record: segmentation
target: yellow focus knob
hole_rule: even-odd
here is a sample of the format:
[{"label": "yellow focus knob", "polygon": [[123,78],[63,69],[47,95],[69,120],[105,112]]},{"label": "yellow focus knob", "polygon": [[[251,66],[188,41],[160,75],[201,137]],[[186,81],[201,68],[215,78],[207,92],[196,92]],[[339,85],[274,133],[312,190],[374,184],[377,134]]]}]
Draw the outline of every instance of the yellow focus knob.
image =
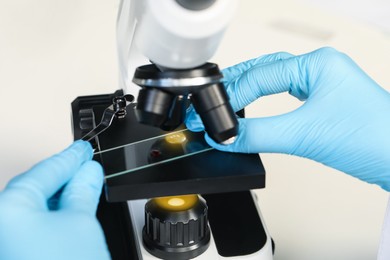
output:
[{"label": "yellow focus knob", "polygon": [[153,199],[157,206],[165,210],[170,211],[184,211],[192,208],[198,201],[199,200],[198,195],[183,195],[181,196],[175,196],[163,197],[155,198]]}]

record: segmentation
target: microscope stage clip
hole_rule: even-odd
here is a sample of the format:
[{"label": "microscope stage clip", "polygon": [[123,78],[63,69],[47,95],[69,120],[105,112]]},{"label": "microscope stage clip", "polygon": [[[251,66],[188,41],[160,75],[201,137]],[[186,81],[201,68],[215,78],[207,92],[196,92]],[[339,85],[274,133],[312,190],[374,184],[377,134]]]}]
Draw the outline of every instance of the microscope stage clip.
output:
[{"label": "microscope stage clip", "polygon": [[122,119],[126,117],[126,107],[134,101],[134,96],[127,94],[128,95],[114,97],[112,101],[114,103],[113,104],[107,107],[104,111],[101,122],[93,129],[88,133],[81,138],[81,140],[88,141],[90,141],[109,128],[115,118],[117,118]]}]

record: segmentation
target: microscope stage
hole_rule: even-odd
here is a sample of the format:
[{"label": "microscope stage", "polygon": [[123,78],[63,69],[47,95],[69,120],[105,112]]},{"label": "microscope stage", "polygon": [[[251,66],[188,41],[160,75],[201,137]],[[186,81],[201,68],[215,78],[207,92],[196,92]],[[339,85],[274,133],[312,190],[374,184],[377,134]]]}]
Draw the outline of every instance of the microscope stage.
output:
[{"label": "microscope stage", "polygon": [[[221,152],[211,148],[204,142],[204,132],[195,133],[187,130],[183,131],[188,141],[181,151],[169,148],[163,140],[165,138],[155,138],[170,133],[157,128],[137,123],[134,112],[135,103],[127,106],[127,116],[123,119],[115,119],[110,127],[98,136],[98,152],[95,157],[103,166],[106,175],[105,186],[106,199],[111,202],[116,202],[172,195],[191,194],[204,194],[230,192],[261,188],[265,188],[265,171],[258,154],[242,154]],[[107,104],[95,102],[92,97],[81,97],[73,106],[78,106],[80,111],[88,109],[92,112],[95,124],[98,124]],[[150,156],[154,153],[169,157],[155,160]],[[77,109],[73,108],[73,119],[77,120]],[[107,149],[114,149],[109,152],[98,153]],[[79,134],[75,128],[75,137]],[[95,99],[102,98],[97,95]],[[184,129],[184,125],[179,130]]]}]

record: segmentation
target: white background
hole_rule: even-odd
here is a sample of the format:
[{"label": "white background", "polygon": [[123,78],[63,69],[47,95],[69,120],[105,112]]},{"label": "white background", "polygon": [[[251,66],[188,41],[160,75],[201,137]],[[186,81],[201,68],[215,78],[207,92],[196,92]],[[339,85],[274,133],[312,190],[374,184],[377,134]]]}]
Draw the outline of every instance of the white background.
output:
[{"label": "white background", "polygon": [[[27,0],[11,1],[1,0],[0,5],[0,105],[0,189],[13,176],[28,169],[33,163],[61,150],[71,143],[70,103],[76,96],[93,94],[110,93],[117,89],[117,74],[115,35],[115,26],[118,0],[43,0],[35,1]],[[375,186],[366,184],[329,168],[308,160],[284,155],[264,154],[262,158],[267,171],[267,188],[258,192],[260,204],[268,228],[275,240],[277,249],[275,259],[302,260],[344,260],[375,259],[388,193]],[[365,23],[366,19],[356,19],[356,15],[346,16],[339,6],[334,14],[328,4],[323,10],[309,1],[301,2],[297,0],[242,0],[240,8],[213,61],[223,67],[264,54],[279,51],[286,51],[296,54],[305,53],[323,46],[332,46],[347,53],[383,87],[390,90],[390,30],[375,22]],[[278,95],[261,99],[250,106],[247,111],[250,117],[272,115],[292,110],[301,104],[287,95]]]}]

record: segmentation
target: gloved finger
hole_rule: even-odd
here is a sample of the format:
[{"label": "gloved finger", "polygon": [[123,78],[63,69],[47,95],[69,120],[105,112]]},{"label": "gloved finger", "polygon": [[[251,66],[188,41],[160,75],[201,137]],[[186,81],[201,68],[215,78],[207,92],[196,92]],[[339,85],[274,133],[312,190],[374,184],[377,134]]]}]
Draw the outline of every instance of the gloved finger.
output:
[{"label": "gloved finger", "polygon": [[[297,56],[285,60],[281,60],[267,64],[252,67],[226,86],[230,101],[234,110],[238,111],[257,99],[263,96],[285,92],[287,92],[301,100],[307,99],[309,92],[309,76],[307,72],[310,64],[310,59],[306,56]],[[309,72],[314,74],[314,72]]]},{"label": "gloved finger", "polygon": [[[222,81],[225,85],[229,96],[235,96],[234,90],[230,89],[230,85],[229,82],[234,80],[239,77],[245,72],[255,66],[262,65],[294,57],[295,56],[291,54],[286,52],[278,52],[276,53],[264,55],[254,59],[249,60],[227,68],[222,71],[224,77]],[[187,111],[185,123],[188,129],[195,132],[199,132],[204,130],[204,126],[199,115],[195,111],[192,106]],[[234,111],[238,111],[244,107],[241,107],[237,109],[233,106]]]},{"label": "gloved finger", "polygon": [[194,132],[199,132],[204,130],[204,126],[199,115],[195,110],[192,105],[187,109],[185,121],[186,127],[190,130]]},{"label": "gloved finger", "polygon": [[[234,90],[230,89],[230,85],[229,82],[232,81],[254,66],[262,65],[290,58],[295,57],[294,55],[286,52],[276,52],[278,53],[269,54],[261,56],[257,58],[246,61],[227,68],[222,71],[224,76],[223,81],[227,90],[229,96],[234,96]],[[195,111],[192,106],[187,111],[185,123],[188,129],[195,132],[199,132],[204,130],[204,126],[199,115]],[[234,111],[238,111],[244,107],[241,107],[237,109],[233,106]]]},{"label": "gloved finger", "polygon": [[71,179],[83,163],[91,159],[93,154],[92,147],[88,142],[82,141],[77,141],[62,152],[51,157],[35,165],[28,171],[16,177],[10,181],[6,187],[6,190],[18,190],[19,194],[24,194],[26,198],[30,200],[32,204],[40,206],[45,205],[46,208],[46,200],[53,196],[57,191]]},{"label": "gloved finger", "polygon": [[222,151],[244,153],[282,153],[293,154],[294,148],[299,142],[295,137],[299,128],[293,127],[299,117],[295,115],[297,111],[294,111],[289,113],[282,115],[265,118],[261,118],[239,119],[239,132],[235,141],[235,142],[229,145],[216,144],[207,134],[205,139],[210,146]]},{"label": "gloved finger", "polygon": [[96,211],[103,184],[104,177],[102,168],[100,164],[94,161],[86,161],[80,168],[76,174],[69,182],[65,187],[61,195],[59,203],[59,210],[72,210],[82,212],[93,215],[97,212]]},{"label": "gloved finger", "polygon": [[222,71],[224,77],[223,78],[223,82],[226,84],[233,80],[249,69],[253,67],[253,66],[265,64],[272,62],[274,62],[280,60],[284,60],[289,58],[294,57],[294,55],[286,52],[278,52],[276,53],[263,55],[257,58],[251,59],[224,69]]}]

